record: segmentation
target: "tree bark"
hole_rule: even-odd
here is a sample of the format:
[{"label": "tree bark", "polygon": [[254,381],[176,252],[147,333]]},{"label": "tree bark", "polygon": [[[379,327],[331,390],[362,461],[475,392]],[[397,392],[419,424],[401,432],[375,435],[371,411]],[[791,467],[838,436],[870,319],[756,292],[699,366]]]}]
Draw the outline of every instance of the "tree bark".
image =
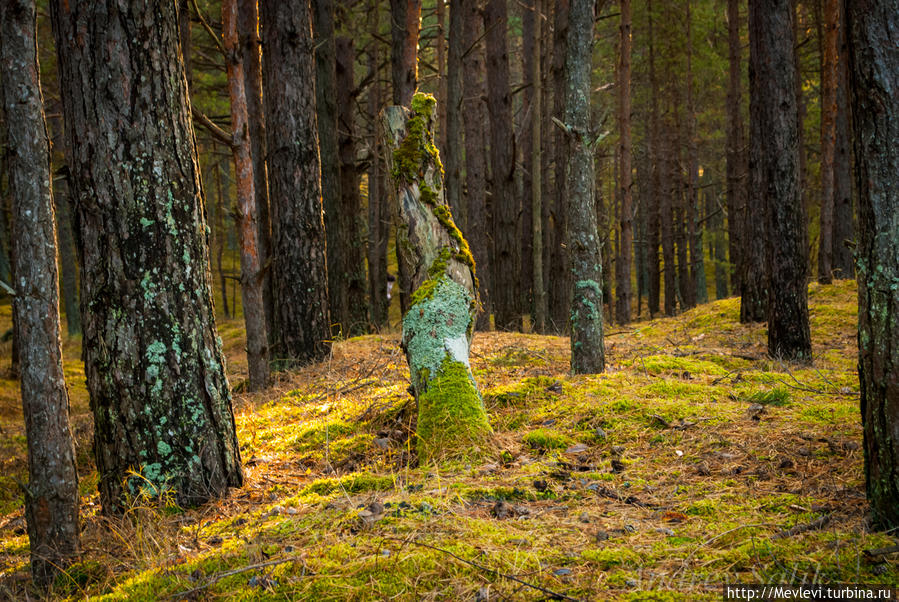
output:
[{"label": "tree bark", "polygon": [[693,89],[693,30],[691,10],[691,0],[686,1],[687,54],[686,62],[687,114],[687,151],[688,155],[687,166],[687,222],[689,251],[689,273],[693,305],[708,302],[707,284],[705,275],[702,238],[703,231],[699,224],[701,210],[699,198],[699,165],[696,117]]},{"label": "tree bark", "polygon": [[213,253],[219,278],[223,307],[224,316],[229,319],[232,315],[229,309],[227,285],[227,280],[224,272],[223,261],[225,246],[225,197],[222,179],[222,166],[217,160],[214,165],[214,179],[216,190],[216,199],[214,211],[212,241]]},{"label": "tree bark", "polygon": [[651,318],[659,314],[661,293],[659,252],[661,233],[661,166],[662,158],[658,103],[659,94],[655,66],[653,9],[651,0],[647,0],[649,72],[651,101],[650,108],[650,130],[647,136],[649,149],[650,179],[647,213],[647,250],[649,282],[648,287],[648,309]]},{"label": "tree bark", "polygon": [[852,278],[854,274],[854,260],[850,243],[856,239],[853,211],[852,192],[849,90],[849,60],[845,19],[845,3],[841,11],[841,20],[838,62],[837,110],[835,129],[834,184],[834,204],[833,269],[837,278]]},{"label": "tree bark", "polygon": [[731,288],[735,294],[742,295],[742,277],[744,269],[744,253],[749,247],[747,196],[747,170],[742,113],[742,75],[739,0],[727,0],[729,71],[727,95],[727,108],[726,177],[727,185],[726,196],[728,215],[728,236]]},{"label": "tree bark", "polygon": [[515,194],[521,199],[519,220],[521,234],[519,239],[520,257],[520,313],[529,315],[531,331],[534,331],[535,312],[532,287],[534,278],[533,251],[533,206],[534,112],[534,94],[539,92],[539,86],[533,81],[535,62],[539,62],[539,55],[535,50],[535,18],[536,8],[534,0],[525,2],[517,2],[521,21],[521,32],[520,45],[516,48],[516,35],[510,34],[513,55],[519,55],[521,72],[520,103],[516,110],[518,140],[516,146],[519,154],[516,159],[517,167],[515,174],[517,188]]},{"label": "tree bark", "polygon": [[632,161],[631,124],[630,120],[631,106],[630,82],[631,40],[631,7],[630,0],[620,0],[619,57],[617,96],[619,133],[619,194],[621,202],[620,209],[620,237],[618,258],[616,264],[616,291],[617,295],[615,316],[619,324],[630,323],[632,298],[631,275],[633,236]]},{"label": "tree bark", "polygon": [[507,48],[507,36],[508,20],[506,0],[487,0],[485,15],[487,67],[487,102],[490,118],[491,197],[494,250],[493,259],[493,279],[494,285],[492,298],[495,326],[501,330],[521,330],[520,294],[520,237],[518,227],[519,202],[515,192],[515,144],[512,120],[512,101],[509,76],[509,60]]},{"label": "tree bark", "polygon": [[470,369],[469,352],[477,308],[477,284],[474,263],[467,243],[453,221],[451,212],[445,202],[440,163],[433,142],[435,100],[432,96],[418,93],[413,97],[410,110],[403,107],[390,107],[384,113],[383,124],[396,202],[399,209],[401,250],[412,269],[411,278],[415,291],[410,309],[403,317],[403,345],[409,365],[412,388],[418,404],[417,445],[420,458],[426,462],[450,455],[470,455],[473,447],[482,444],[491,431],[484,406]]},{"label": "tree bark", "polygon": [[278,331],[276,357],[288,363],[308,363],[324,359],[330,352],[330,321],[328,307],[328,273],[322,202],[314,87],[308,84],[314,80],[312,21],[309,0],[291,0],[261,5],[264,44],[263,63],[265,87],[264,94],[266,113],[268,120],[269,176],[273,231],[273,267],[274,301]]},{"label": "tree bark", "polygon": [[62,294],[66,316],[67,334],[70,337],[81,335],[82,331],[79,305],[77,253],[75,245],[71,212],[71,205],[69,199],[69,187],[66,182],[62,187],[57,187],[54,196],[56,215],[56,225],[58,236],[58,244],[60,271],[60,290]]},{"label": "tree bark", "polygon": [[896,56],[895,33],[899,28],[899,2],[895,0],[861,0],[847,4],[847,29],[852,97],[852,126],[858,200],[859,234],[857,270],[859,290],[859,374],[864,445],[866,489],[875,528],[887,530],[899,527],[899,407],[899,227],[899,185],[899,150],[895,143],[899,136],[899,61]]},{"label": "tree bark", "polygon": [[33,580],[41,587],[51,585],[57,575],[75,560],[80,551],[79,497],[74,445],[69,425],[69,400],[63,371],[58,298],[58,279],[50,166],[50,146],[43,110],[37,53],[35,3],[30,0],[15,0],[0,4],[0,77],[9,155],[9,185],[14,208],[15,274],[13,308],[22,361],[21,391],[28,452],[29,482],[25,489],[25,510]]},{"label": "tree bark", "polygon": [[717,190],[713,188],[705,192],[706,208],[706,220],[709,233],[709,253],[714,263],[715,277],[716,299],[722,299],[729,297],[728,284],[728,274],[727,251],[722,213],[722,209],[717,198]]},{"label": "tree bark", "polygon": [[483,17],[479,0],[461,0],[460,4],[463,8],[464,48],[468,51],[463,56],[464,87],[463,114],[465,145],[465,167],[468,201],[467,229],[465,233],[470,243],[472,252],[479,262],[480,284],[479,291],[481,310],[478,315],[476,325],[479,330],[489,330],[492,302],[491,293],[493,284],[488,235],[489,214],[486,201],[486,142],[484,128],[487,121],[483,72],[484,65],[483,44],[479,41],[483,33]]},{"label": "tree bark", "polygon": [[105,512],[121,512],[123,493],[173,491],[178,504],[190,505],[226,495],[228,487],[242,485],[243,477],[224,362],[213,317],[205,216],[185,76],[178,43],[178,16],[174,3],[51,1],[72,185],[79,236],[85,373],[95,424],[94,447],[100,480],[100,498]]},{"label": "tree bark", "polygon": [[241,293],[246,333],[250,390],[257,391],[265,388],[269,380],[268,334],[266,330],[265,309],[260,254],[253,158],[249,134],[246,83],[243,67],[243,54],[240,47],[237,27],[238,15],[237,0],[225,0],[222,5],[223,38],[226,57],[233,143],[232,154],[235,168],[238,214],[238,234],[240,247],[241,279]]},{"label": "tree bark", "polygon": [[673,316],[677,309],[677,267],[675,258],[674,203],[676,190],[678,185],[675,176],[676,171],[675,158],[675,144],[673,134],[674,125],[669,122],[663,125],[665,132],[659,134],[662,144],[658,168],[660,172],[659,185],[659,218],[662,253],[664,288],[664,312],[666,316]]},{"label": "tree bark", "polygon": [[532,323],[533,332],[542,333],[546,331],[546,298],[543,263],[543,219],[542,144],[543,94],[541,64],[542,32],[543,17],[541,0],[533,0],[534,16],[533,37],[534,43],[531,80],[534,88],[531,100],[531,195],[532,264],[533,272],[532,290],[534,307]]},{"label": "tree bark", "polygon": [[249,130],[248,134],[253,168],[253,178],[256,208],[257,242],[266,329],[269,344],[273,343],[276,326],[273,321],[274,314],[270,273],[271,261],[271,221],[266,160],[266,128],[262,94],[263,88],[262,78],[261,49],[259,30],[258,0],[238,0],[238,29],[245,82],[245,91]]},{"label": "tree bark", "polygon": [[449,39],[447,77],[446,135],[445,146],[441,148],[443,154],[446,177],[446,195],[448,203],[460,227],[464,232],[469,232],[466,218],[462,179],[462,168],[464,152],[462,131],[463,75],[464,35],[464,1],[456,0],[449,3]]},{"label": "tree bark", "polygon": [[341,231],[340,214],[340,176],[336,71],[336,44],[334,28],[334,0],[317,0],[312,3],[314,23],[315,84],[318,142],[320,156],[321,190],[325,229],[327,240],[327,265],[330,317],[335,323],[346,324],[349,312],[347,302],[345,281],[340,278],[346,263],[343,252],[346,239]]},{"label": "tree bark", "polygon": [[835,203],[834,178],[834,165],[836,138],[838,71],[838,57],[840,21],[840,0],[824,0],[823,26],[825,31],[823,45],[821,89],[821,160],[820,164],[821,190],[820,227],[818,261],[818,281],[822,284],[830,284],[833,278],[834,224],[834,207]]},{"label": "tree bark", "polygon": [[570,6],[566,66],[567,75],[565,124],[568,129],[569,161],[567,172],[567,183],[570,201],[570,214],[568,244],[573,285],[571,289],[571,369],[574,374],[588,374],[604,372],[603,314],[601,261],[594,200],[594,165],[593,158],[595,142],[590,125],[590,109],[593,29],[595,0],[571,0]]},{"label": "tree bark", "polygon": [[368,308],[364,264],[363,235],[360,217],[362,208],[359,187],[359,174],[356,166],[355,85],[354,73],[355,47],[352,38],[338,35],[336,42],[336,76],[338,107],[338,154],[340,165],[340,198],[336,220],[339,225],[341,251],[340,256],[341,261],[339,277],[343,290],[341,296],[345,298],[346,314],[339,323],[344,336],[354,336],[367,332],[368,320]]},{"label": "tree bark", "polygon": [[[553,229],[552,246],[550,250],[548,310],[550,325],[555,333],[565,333],[569,327],[569,313],[571,306],[571,275],[569,271],[569,259],[570,249],[566,249],[568,234],[568,199],[566,167],[568,163],[568,143],[563,132],[554,126],[553,161],[554,171],[552,196],[548,197],[554,199],[552,210]],[[566,69],[570,0],[557,0],[554,4],[552,61],[551,72],[553,95],[553,117],[561,121],[565,120],[567,74]]]},{"label": "tree bark", "polygon": [[756,153],[750,167],[752,180],[759,183],[760,203],[767,215],[768,236],[766,240],[769,290],[767,307],[768,329],[768,353],[773,357],[790,360],[811,361],[811,345],[807,301],[806,221],[799,188],[799,126],[795,92],[797,75],[791,38],[792,22],[790,0],[752,0],[750,4],[750,96],[751,144]]},{"label": "tree bark", "polygon": [[[386,243],[389,232],[389,222],[382,221],[382,214],[385,204],[382,183],[382,146],[378,123],[382,100],[382,92],[380,76],[380,58],[379,41],[373,38],[369,47],[369,69],[374,75],[367,97],[369,117],[371,121],[370,141],[372,153],[368,176],[368,268],[371,317],[372,324],[378,329],[387,325],[389,304],[387,297]],[[379,31],[379,4],[377,0],[372,0],[370,19],[371,32],[376,35]]]}]

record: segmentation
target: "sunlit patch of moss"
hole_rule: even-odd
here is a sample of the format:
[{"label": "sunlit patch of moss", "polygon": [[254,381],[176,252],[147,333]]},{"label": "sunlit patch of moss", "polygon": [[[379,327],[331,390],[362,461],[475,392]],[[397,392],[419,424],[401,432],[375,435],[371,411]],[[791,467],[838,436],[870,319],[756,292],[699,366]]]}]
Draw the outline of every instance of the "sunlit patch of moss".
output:
[{"label": "sunlit patch of moss", "polygon": [[573,440],[567,435],[558,431],[550,429],[539,428],[526,433],[522,438],[523,442],[533,448],[546,451],[565,449],[573,443]]},{"label": "sunlit patch of moss", "polygon": [[784,407],[790,403],[790,393],[785,387],[776,387],[769,390],[759,391],[754,392],[746,398],[746,402],[779,407]]},{"label": "sunlit patch of moss", "polygon": [[365,473],[354,473],[338,478],[325,478],[314,481],[302,489],[300,493],[301,496],[312,494],[325,495],[337,492],[343,492],[354,494],[372,491],[388,491],[395,488],[395,479],[391,476],[382,476]]},{"label": "sunlit patch of moss", "polygon": [[546,400],[554,394],[547,388],[558,384],[558,380],[548,377],[539,376],[526,378],[521,381],[488,389],[484,394],[484,402],[489,407],[494,405],[503,406],[518,406]]},{"label": "sunlit patch of moss", "polygon": [[608,570],[614,567],[619,566],[638,567],[641,562],[641,555],[629,547],[617,547],[615,548],[599,548],[587,549],[581,552],[581,556],[587,561],[596,565],[603,570]]},{"label": "sunlit patch of moss", "polygon": [[643,358],[639,358],[631,362],[632,367],[643,370],[652,375],[668,374],[672,373],[680,375],[685,373],[689,376],[696,374],[722,375],[728,372],[714,362],[694,357],[678,357],[671,355],[654,355]]},{"label": "sunlit patch of moss", "polygon": [[486,438],[492,431],[484,408],[484,404],[465,364],[450,359],[447,355],[436,373],[427,383],[427,388],[419,396],[419,421],[417,427],[419,452],[425,459],[452,450],[477,455],[476,448],[485,443]]}]

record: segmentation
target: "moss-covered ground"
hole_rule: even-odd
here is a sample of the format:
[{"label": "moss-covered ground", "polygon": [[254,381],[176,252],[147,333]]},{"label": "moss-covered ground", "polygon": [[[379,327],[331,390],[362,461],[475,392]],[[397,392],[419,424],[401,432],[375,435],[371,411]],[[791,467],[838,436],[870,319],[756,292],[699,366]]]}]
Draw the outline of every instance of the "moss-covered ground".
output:
[{"label": "moss-covered ground", "polygon": [[[718,600],[722,582],[841,582],[897,584],[899,577],[896,555],[870,558],[863,551],[896,544],[895,535],[871,533],[866,526],[855,339],[856,292],[852,281],[809,288],[815,364],[788,366],[765,358],[765,326],[738,324],[738,299],[718,301],[674,317],[606,328],[607,374],[570,377],[567,338],[524,334],[476,333],[471,363],[489,411],[493,435],[485,462],[416,465],[407,368],[395,333],[338,342],[329,361],[281,375],[277,386],[261,394],[235,394],[235,410],[248,484],[227,499],[196,509],[178,509],[161,500],[136,500],[123,520],[99,517],[89,452],[90,423],[76,340],[66,343],[66,360],[83,481],[84,559],[59,580],[52,598],[123,600],[193,599],[294,600],[547,599],[554,593],[578,599]],[[25,479],[25,447],[15,381],[3,379],[0,392],[0,598],[33,598],[27,575],[28,547],[17,480]],[[244,379],[240,321],[220,323],[234,384]],[[9,308],[0,308],[0,321],[9,319]]]}]

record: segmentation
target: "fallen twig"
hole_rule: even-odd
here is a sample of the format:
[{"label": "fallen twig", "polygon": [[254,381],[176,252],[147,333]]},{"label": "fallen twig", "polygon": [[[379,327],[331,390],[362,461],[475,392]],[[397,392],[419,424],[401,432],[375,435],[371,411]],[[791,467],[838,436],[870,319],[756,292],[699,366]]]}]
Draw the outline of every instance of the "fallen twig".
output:
[{"label": "fallen twig", "polygon": [[284,558],[247,566],[217,574],[202,584],[192,589],[179,592],[170,596],[170,599],[181,599],[197,593],[204,590],[225,578],[238,574],[258,569],[278,565],[303,559],[294,555],[292,557]]},{"label": "fallen twig", "polygon": [[782,530],[774,535],[771,539],[779,539],[794,536],[805,532],[822,528],[829,522],[832,515],[830,514],[826,514],[811,522],[795,526],[788,530]]},{"label": "fallen twig", "polygon": [[899,553],[899,544],[890,546],[884,548],[863,550],[864,556],[871,558],[880,556],[884,556],[892,554]]}]

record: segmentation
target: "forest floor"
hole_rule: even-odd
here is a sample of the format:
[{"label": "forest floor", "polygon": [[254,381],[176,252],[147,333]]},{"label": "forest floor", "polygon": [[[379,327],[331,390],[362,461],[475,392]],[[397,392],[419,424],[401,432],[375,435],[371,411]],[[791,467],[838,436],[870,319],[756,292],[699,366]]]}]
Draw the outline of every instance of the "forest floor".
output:
[{"label": "forest floor", "polygon": [[[809,288],[814,353],[813,366],[788,365],[765,357],[765,326],[738,324],[739,299],[720,300],[673,317],[606,329],[607,373],[594,376],[570,376],[568,338],[522,334],[476,333],[471,360],[496,434],[480,460],[417,466],[409,435],[415,408],[408,394],[408,372],[396,333],[360,337],[336,343],[329,361],[282,375],[276,387],[259,394],[235,393],[235,412],[247,483],[224,500],[186,511],[161,500],[136,500],[123,520],[100,517],[89,450],[90,420],[76,339],[65,346],[83,494],[84,558],[57,581],[54,598],[124,600],[190,599],[341,600],[382,599],[530,600],[557,597],[580,599],[720,600],[722,583],[898,583],[898,558],[865,553],[898,543],[894,537],[867,531],[856,355],[856,293],[853,281]],[[0,382],[0,595],[23,600],[28,590],[28,546],[17,479],[26,479],[24,435],[15,381]],[[234,320],[219,322],[234,384],[244,378],[242,323]]]}]

